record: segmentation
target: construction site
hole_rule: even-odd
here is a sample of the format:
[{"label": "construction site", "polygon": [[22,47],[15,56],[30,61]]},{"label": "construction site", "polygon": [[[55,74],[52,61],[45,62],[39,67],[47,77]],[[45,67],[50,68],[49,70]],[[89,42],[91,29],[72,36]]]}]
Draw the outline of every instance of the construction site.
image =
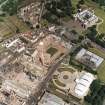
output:
[{"label": "construction site", "polygon": [[90,88],[89,88],[91,84],[96,78],[94,75],[85,71],[81,71],[81,72],[74,68],[69,66],[68,68],[67,65],[61,64],[58,69],[57,69],[53,75],[53,77],[49,84],[48,88],[47,89],[48,92],[57,96],[64,100],[68,100],[66,102],[70,103],[70,105],[82,105],[84,98],[89,92],[90,90]]},{"label": "construction site", "polygon": [[[7,49],[7,52],[9,53],[3,53],[7,55],[2,58],[1,56],[0,63],[0,67],[1,71],[0,72],[1,81],[0,88],[1,86],[0,93],[1,102],[7,105],[27,105],[27,100],[29,100],[31,96],[33,96],[38,93],[37,97],[40,97],[41,93],[39,92],[42,91],[44,89],[46,89],[46,85],[51,78],[56,69],[59,65],[61,62],[69,52],[72,46],[72,45],[69,44],[61,40],[61,38],[53,34],[48,32],[49,31],[43,32],[43,31],[39,33],[39,37],[35,37],[41,39],[34,42],[35,43],[24,44],[21,39],[21,35],[27,35],[25,34],[19,34],[19,37],[16,37],[11,40],[11,38],[3,43],[3,47],[4,45]],[[18,56],[14,56],[17,52],[11,52],[15,50],[19,52],[18,53]],[[8,57],[9,55],[13,56],[14,59],[9,59],[12,57]],[[19,48],[22,49],[21,52],[22,50],[21,54]],[[25,39],[27,38],[29,37],[25,37]],[[10,50],[10,49],[14,49],[14,50]],[[14,47],[15,45],[15,49]],[[7,61],[8,59],[8,63]]]},{"label": "construction site", "polygon": [[29,24],[30,24],[31,27],[35,28],[38,24],[41,10],[41,6],[40,2],[34,2],[36,3],[32,3],[25,7],[21,8],[18,14],[19,17],[25,22]]}]

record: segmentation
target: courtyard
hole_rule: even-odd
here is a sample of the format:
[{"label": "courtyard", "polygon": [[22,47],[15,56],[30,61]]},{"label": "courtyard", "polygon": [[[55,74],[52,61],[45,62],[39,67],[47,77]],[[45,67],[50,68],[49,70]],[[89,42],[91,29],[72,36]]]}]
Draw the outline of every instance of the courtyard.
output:
[{"label": "courtyard", "polygon": [[89,87],[92,82],[95,78],[94,75],[91,74],[87,72],[81,71],[83,72],[79,72],[71,67],[66,68],[64,67],[60,67],[56,72],[54,75],[53,79],[52,80],[54,87],[55,85],[56,90],[58,90],[62,91],[61,94],[62,92],[65,96],[66,95],[65,93],[67,93],[74,96],[75,97],[80,98],[78,99],[83,99],[86,94],[88,93],[89,89]]},{"label": "courtyard", "polygon": [[48,48],[47,53],[49,53],[52,57],[57,51],[57,49],[53,47],[49,47],[51,48]]}]

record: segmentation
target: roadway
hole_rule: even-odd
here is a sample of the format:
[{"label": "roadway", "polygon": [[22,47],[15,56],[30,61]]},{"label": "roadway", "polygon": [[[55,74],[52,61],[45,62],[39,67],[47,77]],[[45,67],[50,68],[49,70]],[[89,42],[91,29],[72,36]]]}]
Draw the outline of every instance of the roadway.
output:
[{"label": "roadway", "polygon": [[40,97],[46,89],[47,83],[51,80],[54,73],[64,59],[69,53],[68,51],[65,55],[64,55],[53,64],[48,68],[48,72],[49,71],[46,76],[46,77],[43,81],[43,83],[42,81],[37,89],[39,89],[37,91],[35,90],[36,91],[32,93],[28,101],[27,100],[27,105],[37,105],[37,104],[40,99]]}]

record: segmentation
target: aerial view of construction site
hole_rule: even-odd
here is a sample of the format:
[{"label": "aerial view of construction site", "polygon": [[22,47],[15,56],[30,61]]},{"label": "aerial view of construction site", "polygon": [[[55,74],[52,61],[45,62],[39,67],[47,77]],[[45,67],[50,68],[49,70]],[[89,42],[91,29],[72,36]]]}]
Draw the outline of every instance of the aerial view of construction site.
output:
[{"label": "aerial view of construction site", "polygon": [[0,105],[105,105],[105,28],[105,0],[0,0]]}]

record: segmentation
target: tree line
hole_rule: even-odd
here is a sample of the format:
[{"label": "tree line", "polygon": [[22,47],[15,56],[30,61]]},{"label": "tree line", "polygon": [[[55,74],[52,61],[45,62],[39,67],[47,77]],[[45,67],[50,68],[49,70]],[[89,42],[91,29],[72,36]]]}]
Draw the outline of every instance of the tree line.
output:
[{"label": "tree line", "polygon": [[91,105],[103,105],[103,102],[105,98],[105,85],[102,85],[100,81],[101,80],[95,79],[97,80],[94,80],[90,87],[90,93],[85,97],[85,101],[89,103]]},{"label": "tree line", "polygon": [[101,6],[105,6],[105,0],[92,0],[92,1],[97,3]]}]

